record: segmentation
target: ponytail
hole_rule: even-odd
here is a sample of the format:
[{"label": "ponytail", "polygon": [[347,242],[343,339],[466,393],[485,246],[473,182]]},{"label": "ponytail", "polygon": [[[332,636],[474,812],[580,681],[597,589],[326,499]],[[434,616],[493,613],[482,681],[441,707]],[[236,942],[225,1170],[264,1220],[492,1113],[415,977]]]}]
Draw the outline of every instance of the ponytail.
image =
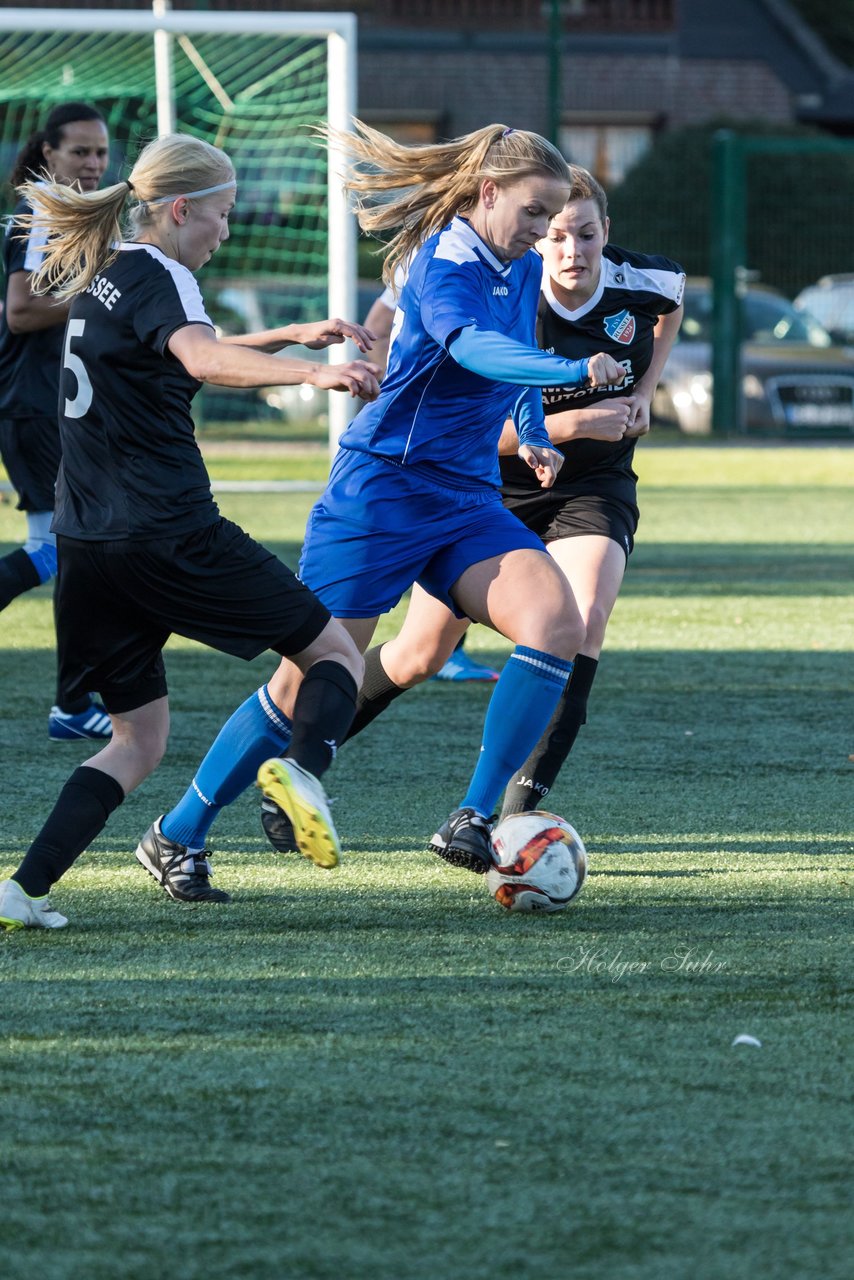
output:
[{"label": "ponytail", "polygon": [[35,229],[44,233],[46,240],[41,263],[31,277],[31,288],[35,294],[53,293],[61,301],[85,290],[95,275],[116,258],[122,233],[122,215],[130,193],[130,183],[122,182],[99,191],[82,193],[70,186],[56,183],[29,181],[18,187],[18,192],[33,210],[32,214],[15,217],[15,224],[27,230]]}]

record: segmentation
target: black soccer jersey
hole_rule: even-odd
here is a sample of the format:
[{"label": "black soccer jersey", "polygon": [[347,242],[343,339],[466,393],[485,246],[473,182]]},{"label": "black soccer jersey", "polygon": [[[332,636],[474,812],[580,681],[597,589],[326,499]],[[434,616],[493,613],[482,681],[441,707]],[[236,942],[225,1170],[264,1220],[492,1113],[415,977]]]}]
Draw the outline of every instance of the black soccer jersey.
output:
[{"label": "black soccer jersey", "polygon": [[[538,317],[538,345],[547,351],[576,360],[606,351],[627,370],[624,384],[591,390],[563,387],[543,389],[544,414],[589,406],[607,398],[631,395],[633,386],[644,376],[652,360],[655,325],[660,315],[674,311],[681,301],[685,276],[680,266],[667,258],[637,253],[606,245],[603,252],[599,284],[593,296],[575,311],[570,311],[555,299],[548,276],[544,274]],[[635,477],[631,467],[636,440],[613,442],[582,438],[556,445],[566,456],[553,490],[574,493],[602,493],[633,502]],[[541,488],[533,470],[514,455],[500,458],[503,490],[513,495]]]},{"label": "black soccer jersey", "polygon": [[[55,417],[57,410],[57,393],[63,341],[63,324],[21,334],[12,333],[8,327],[6,316],[6,296],[0,320],[0,418],[32,418]],[[2,250],[3,266],[7,293],[9,276],[17,272],[33,273],[40,267],[44,252],[45,236],[43,232],[16,228],[10,220],[6,227]],[[29,214],[32,208],[24,201],[19,201],[14,210],[14,215]]]},{"label": "black soccer jersey", "polygon": [[192,398],[201,386],[167,350],[168,339],[178,328],[195,323],[211,325],[194,275],[150,244],[123,243],[116,259],[74,300],[67,325],[59,397],[62,450],[53,528],[57,533],[85,540],[148,539],[181,534],[219,519],[209,480],[196,440],[190,411]]}]

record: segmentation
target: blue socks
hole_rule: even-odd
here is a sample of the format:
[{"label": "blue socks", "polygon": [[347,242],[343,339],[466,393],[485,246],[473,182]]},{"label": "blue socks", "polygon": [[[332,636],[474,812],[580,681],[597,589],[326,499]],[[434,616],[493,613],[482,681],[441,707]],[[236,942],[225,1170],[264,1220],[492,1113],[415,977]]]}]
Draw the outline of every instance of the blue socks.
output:
[{"label": "blue socks", "polygon": [[[487,817],[495,810],[499,796],[514,773],[522,766],[548,724],[572,672],[573,663],[528,647],[517,646],[505,666],[487,707],[480,757],[461,807],[470,807]],[[266,759],[286,754],[291,741],[292,723],[272,702],[265,685],[246,700],[228,719],[202,762],[192,784],[176,807],[162,819],[161,830],[167,839],[197,850],[204,846],[208,832],[221,808],[235,800],[255,779],[259,767]]]},{"label": "blue socks", "polygon": [[55,536],[50,529],[54,512],[49,511],[27,512],[27,522],[28,536],[23,548],[30,560],[41,584],[45,583],[56,575],[58,562]]},{"label": "blue socks", "polygon": [[500,795],[509,780],[524,763],[548,724],[572,672],[574,663],[537,650],[517,645],[506,664],[487,707],[480,757],[461,807],[471,807],[487,818],[494,812]]},{"label": "blue socks", "polygon": [[39,578],[39,582],[43,584],[51,579],[56,575],[58,562],[56,547],[49,543],[44,543],[35,549],[26,551]]},{"label": "blue socks", "polygon": [[184,797],[162,821],[161,830],[167,839],[197,850],[204,846],[208,832],[220,810],[238,797],[255,779],[260,765],[268,759],[285,753],[291,741],[292,723],[272,701],[265,685],[255,692],[236,710],[225,724],[207,753]]}]

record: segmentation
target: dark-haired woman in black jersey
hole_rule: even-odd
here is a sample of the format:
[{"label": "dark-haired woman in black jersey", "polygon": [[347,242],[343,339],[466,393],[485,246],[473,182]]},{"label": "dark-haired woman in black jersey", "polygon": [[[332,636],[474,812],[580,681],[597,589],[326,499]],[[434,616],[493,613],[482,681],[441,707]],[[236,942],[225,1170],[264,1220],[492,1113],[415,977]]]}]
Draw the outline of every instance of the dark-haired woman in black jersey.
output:
[{"label": "dark-haired woman in black jersey", "polygon": [[[57,400],[64,327],[70,305],[33,292],[31,280],[43,261],[44,233],[19,228],[10,222],[4,235],[2,251],[5,288],[0,327],[0,453],[28,525],[25,544],[0,559],[0,610],[25,592],[50,580],[56,573],[56,544],[51,524],[60,451]],[[99,110],[85,102],[67,102],[52,108],[43,127],[30,136],[16,157],[10,181],[13,187],[48,176],[83,191],[96,191],[107,165],[109,142],[107,126]],[[49,737],[61,741],[108,738],[112,729],[104,707],[85,693],[74,699],[60,686],[48,719]],[[14,210],[15,215],[31,213],[30,204],[20,199]]]}]

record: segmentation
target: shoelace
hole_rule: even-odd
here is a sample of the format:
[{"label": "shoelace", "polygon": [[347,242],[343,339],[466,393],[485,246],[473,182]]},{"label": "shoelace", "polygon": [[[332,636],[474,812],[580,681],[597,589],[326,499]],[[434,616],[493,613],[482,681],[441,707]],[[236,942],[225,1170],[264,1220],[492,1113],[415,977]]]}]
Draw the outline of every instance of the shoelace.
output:
[{"label": "shoelace", "polygon": [[491,831],[491,825],[495,822],[496,814],[489,819],[471,810],[463,810],[451,825],[453,832],[463,826],[471,826],[479,828],[485,828],[487,832]]},{"label": "shoelace", "polygon": [[196,875],[205,878],[212,878],[213,873],[210,860],[211,854],[210,850],[204,849],[199,853],[189,854],[185,847],[181,851],[171,856],[166,862],[164,870],[166,874],[181,873],[188,876]]}]

